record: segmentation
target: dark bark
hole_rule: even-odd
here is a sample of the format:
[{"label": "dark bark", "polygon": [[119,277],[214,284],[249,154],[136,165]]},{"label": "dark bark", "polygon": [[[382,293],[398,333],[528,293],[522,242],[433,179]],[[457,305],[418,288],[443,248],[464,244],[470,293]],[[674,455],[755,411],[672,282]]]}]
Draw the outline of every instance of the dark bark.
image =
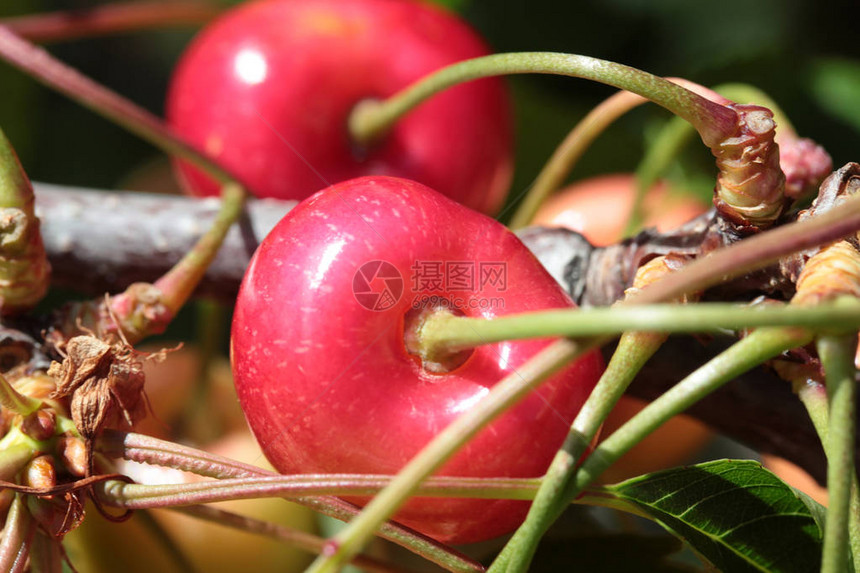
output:
[{"label": "dark bark", "polygon": [[[218,209],[218,199],[194,199],[172,195],[107,192],[36,184],[37,214],[41,218],[44,241],[53,270],[53,284],[95,296],[106,292],[118,293],[134,282],[155,280],[179,260],[210,225]],[[249,201],[246,217],[239,226],[233,228],[196,293],[228,301],[234,298],[248,262],[258,243],[295,203],[264,200]]]}]

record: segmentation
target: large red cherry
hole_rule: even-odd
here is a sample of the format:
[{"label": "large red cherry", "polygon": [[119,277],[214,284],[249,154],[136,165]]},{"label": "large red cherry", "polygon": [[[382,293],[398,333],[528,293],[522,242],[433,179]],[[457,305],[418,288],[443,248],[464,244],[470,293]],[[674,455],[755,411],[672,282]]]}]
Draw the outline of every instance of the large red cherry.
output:
[{"label": "large red cherry", "polygon": [[[494,385],[551,342],[545,339],[501,343],[478,347],[440,371],[431,371],[407,350],[406,340],[413,334],[412,307],[446,306],[463,315],[489,318],[512,313],[573,306],[569,298],[522,243],[502,225],[415,182],[389,177],[365,177],[335,185],[309,198],[287,215],[260,245],[245,276],[236,305],[231,350],[236,388],[248,421],[269,461],[282,473],[336,472],[394,474],[453,419],[485,397]],[[535,477],[543,474],[602,370],[602,359],[593,351],[554,377],[483,431],[440,470],[441,475],[486,477]],[[527,511],[526,502],[464,499],[415,499],[397,514],[396,519],[440,540],[455,544],[496,537],[517,527]]]},{"label": "large red cherry", "polygon": [[[214,156],[259,196],[301,200],[329,184],[364,175],[395,175],[417,180],[470,207],[492,215],[499,210],[509,186],[512,166],[510,112],[506,91],[499,79],[481,80],[458,86],[430,99],[400,121],[382,140],[367,149],[352,144],[347,129],[347,117],[356,104],[368,98],[384,98],[431,72],[451,63],[487,54],[482,40],[465,24],[440,8],[421,2],[402,0],[267,0],[248,3],[234,9],[203,31],[192,43],[175,71],[167,102],[167,117],[176,131]],[[180,162],[180,171],[187,188],[195,194],[210,195],[219,192],[214,183],[197,170]]]}]

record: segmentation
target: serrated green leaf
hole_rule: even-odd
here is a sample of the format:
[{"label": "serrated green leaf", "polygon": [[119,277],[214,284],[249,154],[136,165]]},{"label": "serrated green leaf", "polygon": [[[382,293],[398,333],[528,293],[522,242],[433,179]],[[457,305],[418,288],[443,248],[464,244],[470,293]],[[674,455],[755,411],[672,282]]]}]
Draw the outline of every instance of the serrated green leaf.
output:
[{"label": "serrated green leaf", "polygon": [[701,556],[721,570],[735,572],[755,571],[780,572],[804,572],[817,570],[820,562],[822,534],[810,509],[791,487],[753,461],[720,460],[638,477],[615,485],[606,487],[604,491],[639,508],[669,530],[683,539]]}]

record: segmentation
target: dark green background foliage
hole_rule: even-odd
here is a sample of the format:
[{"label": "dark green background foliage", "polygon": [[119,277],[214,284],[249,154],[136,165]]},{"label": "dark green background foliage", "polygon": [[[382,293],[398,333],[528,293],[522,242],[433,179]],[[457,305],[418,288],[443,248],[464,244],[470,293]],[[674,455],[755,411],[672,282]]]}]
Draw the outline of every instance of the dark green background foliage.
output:
[{"label": "dark green background foliage", "polygon": [[[726,82],[749,82],[766,91],[785,108],[800,134],[815,138],[831,152],[837,165],[860,157],[860,53],[852,23],[860,22],[860,4],[841,1],[727,0],[719,4],[681,0],[542,0],[516,1],[438,0],[459,10],[483,33],[496,51],[551,50],[585,54],[629,64],[662,75],[682,76],[709,86]],[[0,64],[0,123],[16,146],[33,179],[108,188],[120,186],[130,171],[159,156],[157,151],[60,96],[49,92]],[[138,33],[51,46],[56,55],[156,113],[161,113],[170,69],[193,32],[171,31]],[[565,132],[590,108],[613,91],[609,88],[574,79],[530,76],[511,80],[518,111],[518,168],[513,193],[522,192]],[[631,114],[599,139],[572,176],[577,178],[596,173],[633,170],[645,144],[668,114],[651,105]],[[95,0],[1,0],[0,17],[36,11],[92,6]],[[707,190],[713,170],[707,152],[694,145],[673,177],[690,179]]]}]

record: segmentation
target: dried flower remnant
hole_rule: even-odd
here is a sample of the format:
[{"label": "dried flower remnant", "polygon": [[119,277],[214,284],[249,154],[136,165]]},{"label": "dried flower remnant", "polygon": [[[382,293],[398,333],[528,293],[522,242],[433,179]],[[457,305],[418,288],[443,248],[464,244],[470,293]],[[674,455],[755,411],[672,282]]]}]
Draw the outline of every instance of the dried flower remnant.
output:
[{"label": "dried flower remnant", "polygon": [[144,357],[158,359],[164,357],[164,352],[146,355],[136,351],[123,340],[113,345],[91,334],[73,337],[65,343],[64,348],[58,348],[64,355],[62,362],[53,362],[47,373],[56,380],[56,389],[52,396],[56,398],[71,397],[70,406],[72,420],[86,443],[88,464],[92,468],[91,451],[92,441],[105,428],[117,427],[124,424],[130,427],[146,415],[146,401],[144,391],[145,378],[142,365]]}]

